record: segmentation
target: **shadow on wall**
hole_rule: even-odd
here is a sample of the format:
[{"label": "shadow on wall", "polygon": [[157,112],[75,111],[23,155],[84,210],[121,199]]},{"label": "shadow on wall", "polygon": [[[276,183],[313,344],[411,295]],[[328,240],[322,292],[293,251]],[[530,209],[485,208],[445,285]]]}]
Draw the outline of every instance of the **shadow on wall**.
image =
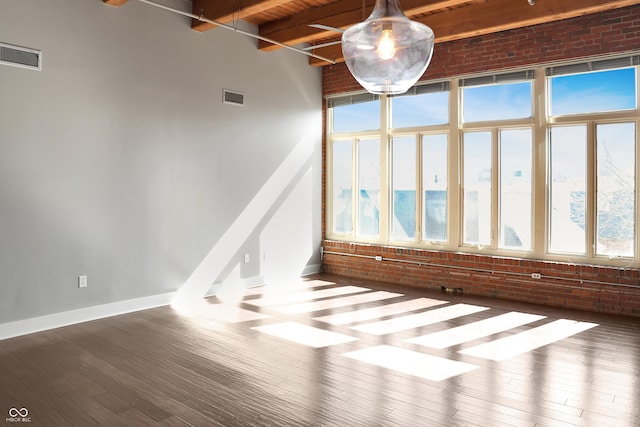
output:
[{"label": "shadow on wall", "polygon": [[[293,280],[299,277],[313,253],[312,231],[309,227],[311,223],[312,192],[308,190],[312,185],[312,165],[314,142],[310,135],[301,139],[297,145],[284,160],[205,257],[178,291],[171,305],[182,310],[205,296],[214,282],[224,280],[218,292],[233,298],[244,291],[240,276],[241,264],[237,262],[248,242],[256,238],[260,238],[260,254],[268,254],[268,259],[260,261],[264,263],[265,282],[269,283],[276,280]],[[302,203],[310,208],[302,212],[298,208]],[[296,203],[289,206],[294,198]]]}]

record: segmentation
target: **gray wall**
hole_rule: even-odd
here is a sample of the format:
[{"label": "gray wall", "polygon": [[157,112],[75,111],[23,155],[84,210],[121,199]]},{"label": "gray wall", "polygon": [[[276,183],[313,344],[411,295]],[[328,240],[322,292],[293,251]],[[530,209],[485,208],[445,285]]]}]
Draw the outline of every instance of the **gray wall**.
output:
[{"label": "gray wall", "polygon": [[[208,263],[204,280],[209,283],[264,277],[266,281],[318,264],[321,233],[321,70],[309,66],[305,56],[286,50],[266,53],[256,50],[256,40],[218,28],[203,34],[191,31],[189,19],[133,0],[119,8],[104,5],[101,0],[1,0],[0,5],[0,42],[43,50],[43,68],[41,72],[0,65],[0,323],[180,290],[197,269]],[[222,88],[245,92],[245,108],[221,104]],[[87,274],[89,286],[79,290],[76,277]],[[164,0],[177,7],[190,8],[186,0]],[[243,263],[247,252],[251,262]]]}]

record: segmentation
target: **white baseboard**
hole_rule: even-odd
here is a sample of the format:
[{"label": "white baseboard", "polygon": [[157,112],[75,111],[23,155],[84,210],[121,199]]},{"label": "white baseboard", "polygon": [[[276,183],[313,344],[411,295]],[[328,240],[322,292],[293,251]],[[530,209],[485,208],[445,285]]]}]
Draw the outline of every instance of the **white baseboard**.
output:
[{"label": "white baseboard", "polygon": [[[132,312],[148,309],[171,304],[177,292],[172,292],[151,296],[94,306],[27,319],[0,324],[0,340],[71,325]],[[248,288],[263,284],[265,279],[261,276],[250,277],[242,280],[243,284]],[[320,272],[320,265],[312,265],[305,267],[302,276]],[[219,287],[219,283],[211,286],[205,297],[214,296]]]},{"label": "white baseboard", "polygon": [[256,276],[254,277],[248,278],[243,280],[244,283],[246,288],[249,288],[261,285],[265,284],[264,283],[264,277],[262,276]]},{"label": "white baseboard", "polygon": [[0,324],[0,340],[47,330],[117,315],[153,308],[170,304],[177,292],[156,295],[89,307],[32,318]]},{"label": "white baseboard", "polygon": [[306,276],[319,273],[321,269],[321,264],[317,264],[313,265],[306,265],[302,273],[302,276]]}]

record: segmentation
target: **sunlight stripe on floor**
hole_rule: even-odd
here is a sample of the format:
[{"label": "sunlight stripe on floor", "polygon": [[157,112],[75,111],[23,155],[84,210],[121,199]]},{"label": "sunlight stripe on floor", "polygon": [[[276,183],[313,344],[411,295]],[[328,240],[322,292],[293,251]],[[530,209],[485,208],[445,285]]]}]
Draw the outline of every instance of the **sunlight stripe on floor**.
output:
[{"label": "sunlight stripe on floor", "polygon": [[367,291],[371,289],[355,286],[343,286],[339,287],[315,291],[303,292],[292,294],[288,294],[273,296],[251,300],[242,301],[247,304],[264,307],[264,306],[281,305],[311,300],[328,297],[338,296],[360,292]]},{"label": "sunlight stripe on floor", "polygon": [[344,356],[370,364],[414,376],[434,381],[441,381],[473,370],[478,368],[478,366],[467,363],[451,360],[405,349],[386,345],[378,346],[350,352],[343,353]]},{"label": "sunlight stripe on floor", "polygon": [[299,281],[288,284],[275,284],[254,286],[246,289],[245,296],[260,295],[266,296],[269,295],[278,295],[293,292],[303,291],[315,288],[319,288],[336,284],[334,282],[315,280],[311,281]]},{"label": "sunlight stripe on floor", "polygon": [[415,314],[372,323],[367,323],[362,325],[352,326],[351,329],[376,335],[382,335],[428,325],[490,309],[486,307],[464,304],[457,304],[450,306]]},{"label": "sunlight stripe on floor", "polygon": [[418,298],[416,299],[369,308],[331,315],[316,317],[313,319],[334,325],[341,325],[377,319],[387,316],[405,313],[412,311],[431,307],[447,303],[449,301],[438,300],[426,298]]},{"label": "sunlight stripe on floor", "polygon": [[378,292],[373,292],[332,299],[313,302],[303,303],[276,308],[276,310],[284,313],[295,314],[306,313],[316,311],[343,307],[357,304],[384,300],[404,295],[402,294],[394,293],[383,291],[376,291]]},{"label": "sunlight stripe on floor", "polygon": [[287,340],[293,342],[311,347],[318,348],[345,343],[358,340],[350,336],[313,327],[294,322],[282,322],[250,328],[251,329]]},{"label": "sunlight stripe on floor", "polygon": [[498,361],[504,360],[552,343],[563,339],[592,328],[599,325],[593,323],[581,322],[565,319],[560,319],[536,328],[507,337],[490,342],[482,344],[460,351],[460,353],[467,355]]},{"label": "sunlight stripe on floor", "polygon": [[545,318],[545,316],[516,312],[511,312],[475,322],[445,330],[405,340],[407,342],[433,348],[441,349],[477,339],[501,332]]}]

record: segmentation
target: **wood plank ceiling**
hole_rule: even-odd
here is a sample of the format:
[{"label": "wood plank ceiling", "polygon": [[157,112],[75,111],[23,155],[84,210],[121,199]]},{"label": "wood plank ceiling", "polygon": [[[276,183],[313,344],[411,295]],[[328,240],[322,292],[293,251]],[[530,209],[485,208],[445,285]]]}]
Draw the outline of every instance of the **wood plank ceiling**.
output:
[{"label": "wood plank ceiling", "polygon": [[[412,20],[424,23],[433,29],[436,43],[455,40],[570,18],[638,4],[640,0],[535,0],[532,6],[528,0],[399,0],[404,12]],[[340,33],[314,28],[310,24],[318,24],[343,29],[362,21],[370,14],[375,0],[192,0],[192,13],[220,23],[231,24],[241,19],[256,25],[261,36],[292,46],[309,45],[318,45],[340,40]],[[314,54],[339,62],[343,61],[340,44],[313,49]],[[197,31],[207,31],[213,29],[215,25],[193,19],[191,28]],[[282,48],[260,40],[259,49],[269,51]],[[310,56],[309,63],[316,66],[328,65],[325,61]],[[104,3],[119,6],[129,0],[103,0]]]}]

